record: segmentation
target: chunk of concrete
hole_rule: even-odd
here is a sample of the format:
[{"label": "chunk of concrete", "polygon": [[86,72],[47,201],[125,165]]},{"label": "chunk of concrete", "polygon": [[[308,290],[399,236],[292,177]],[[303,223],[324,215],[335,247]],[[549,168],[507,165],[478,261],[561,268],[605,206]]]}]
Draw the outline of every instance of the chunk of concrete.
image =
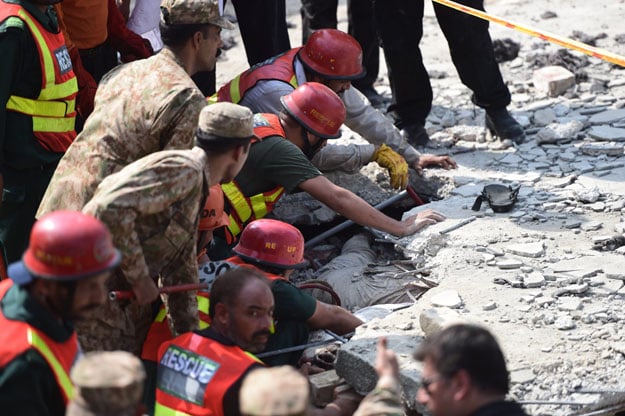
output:
[{"label": "chunk of concrete", "polygon": [[419,321],[421,329],[426,336],[426,337],[452,324],[463,322],[463,320],[457,312],[449,308],[429,308],[422,312],[419,317]]},{"label": "chunk of concrete", "polygon": [[590,123],[594,125],[603,124],[609,124],[625,119],[625,109],[619,109],[615,110],[607,110],[593,115],[589,120]]},{"label": "chunk of concrete", "polygon": [[535,258],[543,256],[545,252],[544,247],[542,242],[536,242],[532,243],[518,244],[508,246],[504,249],[509,253],[524,257],[528,257]]},{"label": "chunk of concrete", "polygon": [[625,129],[621,128],[617,128],[605,125],[597,125],[599,126],[594,126],[589,129],[588,134],[591,137],[597,140],[604,141],[613,141],[620,142],[625,141]]},{"label": "chunk of concrete", "polygon": [[336,370],[331,370],[329,371],[325,371],[321,373],[311,375],[309,379],[311,387],[311,394],[314,406],[322,407],[333,401],[333,395],[335,387],[342,383],[342,379],[337,375]]},{"label": "chunk of concrete", "polygon": [[432,296],[431,301],[432,305],[435,306],[453,308],[459,308],[463,303],[457,291],[450,289],[451,290],[446,290],[436,294],[437,295]]},{"label": "chunk of concrete", "polygon": [[575,84],[575,75],[564,67],[558,66],[547,66],[534,71],[532,80],[536,89],[547,94],[552,97],[558,96],[565,92],[569,88]]}]

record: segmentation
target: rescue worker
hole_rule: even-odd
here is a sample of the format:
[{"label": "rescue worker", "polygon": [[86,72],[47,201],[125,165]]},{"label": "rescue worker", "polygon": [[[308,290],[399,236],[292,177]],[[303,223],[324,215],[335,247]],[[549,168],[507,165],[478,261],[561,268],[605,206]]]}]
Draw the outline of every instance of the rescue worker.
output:
[{"label": "rescue worker", "polygon": [[51,5],[61,0],[1,0],[0,5],[0,53],[2,57],[0,68],[0,188],[2,192],[2,200],[0,208],[0,241],[4,246],[8,262],[18,261],[28,244],[28,236],[35,219],[35,213],[57,164],[76,136],[75,129],[75,99],[78,87],[66,45]]},{"label": "rescue worker", "polygon": [[280,114],[256,114],[254,120],[256,137],[250,149],[250,156],[234,182],[222,185],[226,199],[226,210],[230,216],[230,224],[227,228],[226,236],[215,236],[216,246],[209,254],[212,260],[227,258],[227,248],[249,222],[263,217],[270,212],[283,193],[292,193],[296,188],[307,193],[342,215],[362,225],[372,227],[399,236],[411,235],[426,226],[445,219],[443,215],[430,209],[399,222],[378,211],[355,194],[330,182],[309,160],[325,145],[327,140],[339,137],[339,129],[345,117],[345,109],[341,100],[332,90],[321,84],[312,82],[302,85],[281,99],[284,109]]},{"label": "rescue worker", "polygon": [[144,414],[140,401],[146,375],[140,360],[130,353],[123,351],[116,351],[108,352],[101,351],[86,353],[72,369],[70,376],[75,388],[75,394],[68,406],[66,416],[136,416]]},{"label": "rescue worker", "polygon": [[[372,144],[370,145],[328,146],[312,161],[321,170],[341,169],[347,171],[356,171],[369,162],[375,161],[389,170],[392,187],[397,188],[406,187],[408,179],[406,164],[419,171],[428,166],[439,165],[447,169],[456,167],[455,162],[447,156],[438,156],[431,154],[421,154],[407,142],[391,120],[375,109],[357,89],[351,87],[351,81],[362,77],[366,74],[362,66],[362,49],[356,40],[347,34],[335,29],[322,29],[314,32],[303,47],[292,49],[252,67],[221,87],[212,100],[229,101],[248,107],[255,113],[279,113],[281,109],[280,99],[305,82],[318,82],[327,86],[340,96],[346,110],[345,124]],[[379,157],[381,151],[386,156],[398,151],[401,157]]]},{"label": "rescue worker", "polygon": [[[77,329],[84,350],[124,350],[139,355],[152,318],[152,303],[159,295],[157,283],[166,286],[198,283],[196,248],[200,210],[207,196],[209,186],[232,180],[245,162],[253,132],[252,114],[247,108],[230,103],[220,103],[202,109],[196,135],[196,146],[189,150],[170,150],[153,153],[142,158],[103,180],[82,211],[98,218],[109,226],[113,238],[123,255],[120,271],[107,282],[111,290],[132,290],[136,299],[130,302],[121,300],[107,302],[93,319],[81,324]],[[161,298],[166,307],[171,330],[175,335],[196,329],[198,325],[197,303],[193,292],[170,294]]]},{"label": "rescue worker", "polygon": [[[271,219],[263,219],[254,221],[244,229],[239,243],[234,249],[236,255],[224,261],[209,262],[204,267],[204,282],[208,284],[207,291],[198,291],[197,298],[201,329],[210,326],[208,294],[210,287],[217,277],[229,270],[241,267],[261,272],[271,283],[271,288],[275,301],[275,317],[277,321],[275,330],[269,340],[267,351],[307,343],[310,329],[328,329],[340,334],[352,332],[362,321],[345,309],[318,301],[289,282],[289,277],[293,270],[306,267],[307,263],[304,259],[304,238],[298,229],[289,224]],[[161,309],[151,326],[144,344],[141,357],[148,372],[155,366],[158,348],[172,337],[164,310]],[[280,355],[264,361],[270,365],[290,364],[295,365],[299,362],[300,352],[290,354]],[[149,380],[145,391],[150,387]]]},{"label": "rescue worker", "polygon": [[274,302],[268,282],[261,273],[248,269],[236,269],[217,277],[211,289],[209,314],[212,324],[208,329],[186,333],[160,346],[155,411],[155,415],[168,415],[180,412],[189,415],[239,415],[239,392],[244,376],[252,369],[263,365],[253,354],[263,350],[270,334]]},{"label": "rescue worker", "polygon": [[220,185],[216,184],[209,189],[209,195],[200,216],[200,220],[198,228],[198,240],[197,253],[200,277],[200,282],[202,279],[202,273],[203,265],[209,262],[207,254],[207,247],[213,243],[213,230],[229,225],[229,216],[224,210],[224,196]]},{"label": "rescue worker", "polygon": [[165,48],[153,57],[120,66],[107,74],[100,83],[96,108],[86,123],[85,127],[60,163],[41,203],[38,216],[59,209],[81,210],[90,199],[102,179],[146,155],[161,150],[192,148],[199,113],[206,101],[189,76],[197,71],[214,67],[217,48],[222,44],[220,37],[221,28],[232,29],[233,25],[219,15],[218,0],[163,0],[161,30]]},{"label": "rescue worker", "polygon": [[8,270],[10,280],[0,281],[0,404],[3,414],[20,415],[64,415],[67,404],[74,394],[69,374],[72,366],[81,353],[72,322],[87,318],[106,298],[105,283],[110,273],[120,262],[120,252],[114,248],[111,236],[104,224],[90,216],[74,211],[58,211],[42,217],[34,226],[30,236],[30,243],[21,262],[13,263]]}]

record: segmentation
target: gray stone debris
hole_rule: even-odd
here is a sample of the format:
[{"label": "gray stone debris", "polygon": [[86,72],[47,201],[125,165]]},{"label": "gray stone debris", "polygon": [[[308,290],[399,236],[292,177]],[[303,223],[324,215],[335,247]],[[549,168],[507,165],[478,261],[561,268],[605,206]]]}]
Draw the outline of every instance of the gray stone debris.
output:
[{"label": "gray stone debris", "polygon": [[594,125],[607,124],[611,124],[625,119],[625,109],[619,109],[617,110],[609,110],[598,113],[593,115],[589,120],[590,124]]},{"label": "gray stone debris", "polygon": [[459,295],[457,291],[453,290],[447,290],[436,294],[431,298],[431,302],[433,306],[453,308],[458,308],[462,306],[462,300]]},{"label": "gray stone debris", "polygon": [[523,257],[529,257],[534,258],[543,256],[545,252],[543,242],[533,242],[529,243],[510,245],[505,247],[505,250],[509,253],[517,255]]},{"label": "gray stone debris", "polygon": [[604,141],[616,141],[618,142],[625,141],[625,128],[617,128],[606,125],[598,125],[590,128],[588,132],[589,136],[597,140]]}]

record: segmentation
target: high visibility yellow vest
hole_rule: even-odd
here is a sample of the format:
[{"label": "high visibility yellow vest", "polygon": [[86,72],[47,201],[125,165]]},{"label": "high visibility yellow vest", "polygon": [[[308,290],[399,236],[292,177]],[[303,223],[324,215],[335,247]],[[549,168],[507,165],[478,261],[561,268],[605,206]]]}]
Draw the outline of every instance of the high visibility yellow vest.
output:
[{"label": "high visibility yellow vest", "polygon": [[[0,360],[0,371],[15,358],[30,349],[36,350],[45,359],[53,373],[63,395],[64,402],[67,404],[73,396],[73,386],[69,375],[72,365],[76,361],[79,350],[77,336],[75,331],[70,338],[64,342],[56,342],[39,330],[24,322],[7,319],[1,312],[0,314]],[[0,281],[0,299],[2,299],[8,290],[13,284],[11,280]]]},{"label": "high visibility yellow vest", "polygon": [[[221,185],[225,196],[230,206],[230,223],[227,227],[230,234],[234,237],[238,236],[241,232],[244,226],[251,221],[265,217],[273,208],[284,192],[284,188],[279,186],[259,194],[251,196],[246,196],[241,190],[236,182],[232,181]],[[252,146],[257,142],[271,136],[276,136],[285,137],[285,133],[280,123],[278,116],[273,114],[255,114],[255,121],[259,116],[263,118],[264,122],[254,127],[254,132],[255,136],[252,142]]]},{"label": "high visibility yellow vest", "polygon": [[76,136],[75,129],[75,100],[78,89],[78,85],[62,32],[56,33],[51,33],[35,18],[22,7],[17,4],[2,2],[0,9],[0,22],[13,18],[22,20],[29,29],[38,48],[42,74],[41,89],[38,97],[35,99],[11,95],[6,105],[7,110],[28,115],[32,117],[34,135],[38,142],[46,149],[52,152],[65,152]]}]

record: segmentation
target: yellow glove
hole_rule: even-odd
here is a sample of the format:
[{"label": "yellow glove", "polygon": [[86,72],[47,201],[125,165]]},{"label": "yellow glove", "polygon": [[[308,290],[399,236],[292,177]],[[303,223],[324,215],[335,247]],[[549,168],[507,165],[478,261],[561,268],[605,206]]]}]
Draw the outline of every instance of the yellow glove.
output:
[{"label": "yellow glove", "polygon": [[408,172],[408,165],[404,158],[386,145],[382,144],[376,151],[373,156],[372,161],[375,161],[380,166],[387,169],[389,172],[391,186],[396,189],[403,189],[407,186],[409,177]]}]

